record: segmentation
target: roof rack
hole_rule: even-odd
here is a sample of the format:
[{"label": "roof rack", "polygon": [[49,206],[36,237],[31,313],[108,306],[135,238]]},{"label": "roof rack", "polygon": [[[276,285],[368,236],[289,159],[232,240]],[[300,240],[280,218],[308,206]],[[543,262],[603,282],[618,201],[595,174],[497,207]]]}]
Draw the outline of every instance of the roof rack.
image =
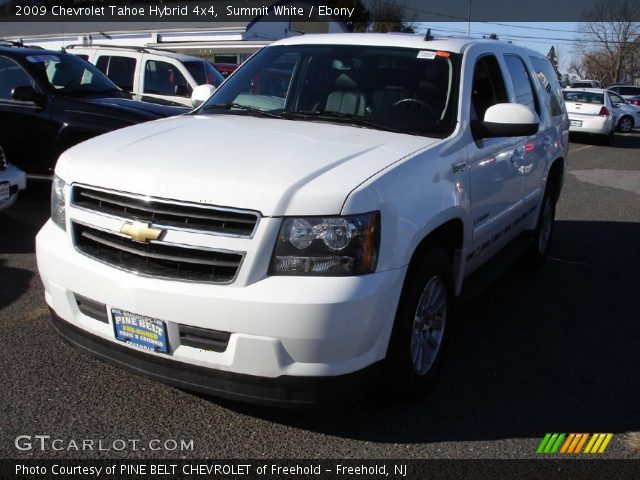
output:
[{"label": "roof rack", "polygon": [[0,46],[7,46],[12,47],[25,48],[42,49],[42,47],[34,45],[25,45],[22,40],[16,41],[4,39],[0,39]]},{"label": "roof rack", "polygon": [[160,51],[163,52],[169,52],[176,53],[171,50],[155,49],[146,47],[136,46],[113,45],[103,44],[93,44],[89,45],[77,44],[74,44],[63,47],[66,49],[81,48],[95,48],[93,47],[106,48],[120,49],[127,50],[132,50],[143,53],[152,53]]}]

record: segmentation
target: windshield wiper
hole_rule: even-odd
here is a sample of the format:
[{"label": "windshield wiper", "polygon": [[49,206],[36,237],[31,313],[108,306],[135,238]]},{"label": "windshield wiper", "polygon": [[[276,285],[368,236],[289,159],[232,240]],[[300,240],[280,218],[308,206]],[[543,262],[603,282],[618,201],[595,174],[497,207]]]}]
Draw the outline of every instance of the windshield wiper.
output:
[{"label": "windshield wiper", "polygon": [[284,118],[282,115],[263,110],[253,107],[236,103],[217,103],[215,104],[206,105],[203,109],[203,111],[212,110],[221,110],[230,111],[235,108],[244,112],[258,116],[262,116],[281,119]]},{"label": "windshield wiper", "polygon": [[308,119],[330,121],[336,121],[350,124],[354,126],[361,126],[398,133],[409,133],[408,131],[380,123],[373,120],[351,114],[346,114],[338,112],[323,111],[319,111],[291,111],[283,112],[282,116],[285,118]]}]

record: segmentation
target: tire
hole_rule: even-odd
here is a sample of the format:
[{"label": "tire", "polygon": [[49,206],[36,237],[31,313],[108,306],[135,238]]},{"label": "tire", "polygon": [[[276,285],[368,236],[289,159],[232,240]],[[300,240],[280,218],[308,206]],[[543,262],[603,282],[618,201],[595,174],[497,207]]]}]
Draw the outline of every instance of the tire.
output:
[{"label": "tire", "polygon": [[622,133],[628,133],[632,130],[634,126],[634,122],[632,118],[629,116],[624,116],[619,120],[618,125],[618,130]]},{"label": "tire", "polygon": [[612,130],[609,134],[601,135],[599,137],[600,139],[602,144],[606,146],[610,146],[611,145],[613,141],[614,133]]},{"label": "tire", "polygon": [[[404,400],[417,398],[425,393],[432,384],[441,361],[453,307],[453,273],[449,256],[442,250],[432,250],[411,266],[405,280],[385,361],[384,377],[385,387],[393,396]],[[421,310],[424,315],[415,315]]]},{"label": "tire", "polygon": [[552,239],[555,221],[555,216],[556,206],[554,197],[555,185],[553,182],[548,182],[540,209],[538,220],[536,227],[533,232],[533,239],[532,243],[527,249],[523,255],[522,259],[524,264],[530,266],[534,267],[543,265],[547,261],[549,246]]}]

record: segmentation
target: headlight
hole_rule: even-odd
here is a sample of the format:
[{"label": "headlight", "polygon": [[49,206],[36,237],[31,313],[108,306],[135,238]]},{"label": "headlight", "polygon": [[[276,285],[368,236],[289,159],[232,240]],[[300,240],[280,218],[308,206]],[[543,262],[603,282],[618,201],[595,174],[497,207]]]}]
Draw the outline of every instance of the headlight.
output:
[{"label": "headlight", "polygon": [[54,175],[51,192],[51,217],[54,223],[64,230],[66,230],[65,192],[65,182],[57,176]]},{"label": "headlight", "polygon": [[380,215],[378,211],[364,214],[333,217],[311,217],[285,218],[280,229],[270,266],[270,275],[298,275],[343,276],[367,274],[375,271],[378,255],[380,239]]}]

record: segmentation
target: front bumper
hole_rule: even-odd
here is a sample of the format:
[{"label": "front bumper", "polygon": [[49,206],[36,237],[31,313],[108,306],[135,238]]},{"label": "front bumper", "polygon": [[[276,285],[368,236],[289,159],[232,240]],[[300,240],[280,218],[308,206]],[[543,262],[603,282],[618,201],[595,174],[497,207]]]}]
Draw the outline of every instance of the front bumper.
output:
[{"label": "front bumper", "polygon": [[0,210],[7,208],[14,204],[18,196],[18,192],[26,188],[26,173],[11,164],[8,164],[6,168],[0,171],[0,183],[5,182],[9,182],[10,186],[10,191],[11,193],[9,199],[0,202]]},{"label": "front bumper", "polygon": [[[304,377],[319,377],[317,382],[326,382],[364,369],[384,359],[406,268],[358,277],[266,277],[245,286],[199,284],[142,277],[110,267],[78,253],[74,248],[67,233],[49,221],[36,237],[38,267],[44,284],[46,301],[53,311],[56,328],[75,344],[103,358],[127,365],[132,358],[133,369],[157,379],[184,387],[229,397],[246,399],[262,396],[262,390],[246,393],[235,384],[260,385],[266,381],[277,385],[277,400],[292,397],[290,383],[294,377],[310,384]],[[140,351],[115,339],[111,317],[106,324],[83,314],[77,306],[76,294],[106,305],[107,309],[117,308],[166,321],[170,354]],[[180,344],[179,324],[231,333],[226,350],[222,352],[208,351]],[[225,380],[206,384],[198,375],[225,379],[227,374],[236,376],[233,382]]]},{"label": "front bumper", "polygon": [[307,377],[283,376],[273,379],[248,375],[225,372],[195,365],[189,365],[166,358],[156,358],[138,350],[128,348],[123,344],[117,344],[91,334],[64,320],[51,309],[50,321],[55,330],[70,344],[80,350],[101,360],[145,377],[184,389],[227,399],[272,406],[301,407],[338,404],[365,396],[374,384],[382,365],[377,363],[355,373],[331,377]]}]

